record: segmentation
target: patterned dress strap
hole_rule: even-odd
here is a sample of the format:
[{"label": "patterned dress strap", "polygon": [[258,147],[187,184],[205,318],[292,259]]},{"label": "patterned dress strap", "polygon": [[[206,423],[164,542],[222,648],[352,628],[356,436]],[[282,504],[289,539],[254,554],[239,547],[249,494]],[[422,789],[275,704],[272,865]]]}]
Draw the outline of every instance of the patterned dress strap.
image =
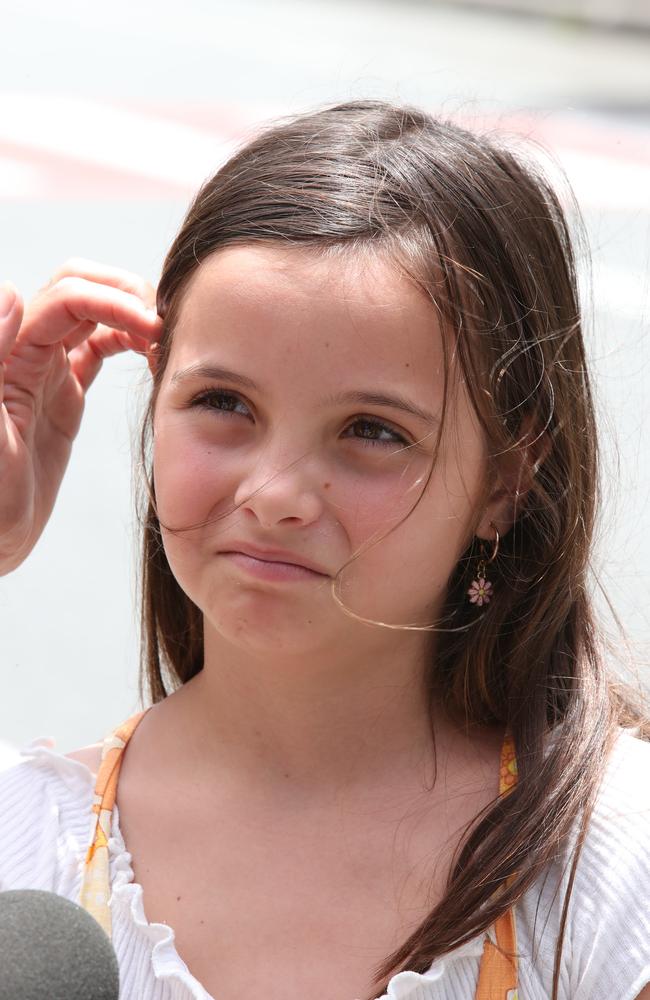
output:
[{"label": "patterned dress strap", "polygon": [[118,778],[124,750],[131,736],[148,709],[132,716],[105,737],[103,744],[101,761],[96,780],[92,810],[94,821],[92,831],[92,839],[85,858],[78,903],[97,920],[110,938],[112,934],[112,924],[109,906],[110,890],[108,843],[110,835],[112,811],[115,804]]},{"label": "patterned dress strap", "polygon": [[[478,985],[475,1000],[518,1000],[518,970],[516,929],[514,910],[513,907],[494,922],[496,945],[486,937],[480,968]],[[499,791],[501,796],[508,794],[517,783],[517,766],[514,742],[510,733],[506,732],[501,750]]]}]

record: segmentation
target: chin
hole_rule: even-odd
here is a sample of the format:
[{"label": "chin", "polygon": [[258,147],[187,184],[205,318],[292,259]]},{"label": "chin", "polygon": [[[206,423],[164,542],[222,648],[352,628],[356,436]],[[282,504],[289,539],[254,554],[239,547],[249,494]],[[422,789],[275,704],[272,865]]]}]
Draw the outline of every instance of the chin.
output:
[{"label": "chin", "polygon": [[322,628],[316,628],[313,620],[296,621],[296,616],[285,622],[274,620],[261,621],[253,615],[232,617],[220,615],[205,620],[206,627],[211,629],[216,643],[224,642],[229,646],[256,655],[271,657],[278,654],[294,657],[305,657],[314,654],[332,641],[331,631],[326,637]]}]

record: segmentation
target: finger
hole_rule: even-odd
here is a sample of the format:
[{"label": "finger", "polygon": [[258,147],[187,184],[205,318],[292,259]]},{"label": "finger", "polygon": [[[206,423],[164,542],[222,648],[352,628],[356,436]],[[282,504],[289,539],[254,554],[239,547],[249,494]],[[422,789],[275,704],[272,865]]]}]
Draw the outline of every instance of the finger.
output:
[{"label": "finger", "polygon": [[105,358],[130,350],[140,354],[146,353],[151,344],[151,340],[131,333],[100,326],[88,339],[92,348],[96,353]]},{"label": "finger", "polygon": [[101,350],[106,340],[109,347],[115,347],[109,352],[113,354],[121,351],[134,350],[141,354],[152,342],[151,337],[146,338],[130,332],[112,328],[102,324],[95,324],[88,321],[77,325],[62,341],[63,345],[68,352],[87,339],[91,339]]},{"label": "finger", "polygon": [[77,380],[85,394],[101,369],[104,358],[92,348],[88,340],[73,349],[68,355],[68,361],[70,370]]},{"label": "finger", "polygon": [[27,309],[19,340],[42,346],[67,340],[67,347],[71,348],[90,334],[97,324],[102,324],[112,329],[122,330],[149,340],[159,338],[162,322],[153,310],[148,310],[140,297],[126,291],[74,276],[64,278],[35,298]]},{"label": "finger", "polygon": [[74,257],[66,261],[54,274],[46,286],[46,290],[63,278],[76,276],[101,284],[109,285],[138,296],[145,302],[148,307],[154,307],[156,302],[156,292],[154,286],[137,274],[127,270],[107,265],[81,257]]},{"label": "finger", "polygon": [[146,354],[150,342],[144,338],[140,338],[118,331],[105,329],[95,333],[68,353],[68,363],[72,372],[85,393],[97,376],[104,360],[109,357],[128,350],[132,350],[139,354]]},{"label": "finger", "polygon": [[98,329],[98,324],[92,321],[86,320],[73,326],[61,341],[61,343],[67,352],[84,341]]}]

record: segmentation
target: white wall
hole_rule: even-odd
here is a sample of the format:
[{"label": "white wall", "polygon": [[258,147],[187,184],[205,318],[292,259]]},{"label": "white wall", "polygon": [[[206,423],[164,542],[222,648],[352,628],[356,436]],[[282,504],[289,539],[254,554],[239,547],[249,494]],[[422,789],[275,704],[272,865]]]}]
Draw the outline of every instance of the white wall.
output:
[{"label": "white wall", "polygon": [[[471,5],[546,15],[568,19],[578,19],[595,24],[626,27],[642,26],[650,28],[650,5],[647,0],[470,0]],[[456,0],[462,4],[464,0]]]}]

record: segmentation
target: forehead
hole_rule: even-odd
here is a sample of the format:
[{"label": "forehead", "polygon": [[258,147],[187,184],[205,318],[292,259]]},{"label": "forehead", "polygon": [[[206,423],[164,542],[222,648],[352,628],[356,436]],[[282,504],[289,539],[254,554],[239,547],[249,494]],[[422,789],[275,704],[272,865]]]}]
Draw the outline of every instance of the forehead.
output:
[{"label": "forehead", "polygon": [[388,260],[374,253],[326,256],[304,248],[261,245],[229,247],[215,252],[198,267],[187,287],[176,322],[172,352],[175,362],[192,363],[198,359],[215,360],[215,355],[251,356],[257,364],[273,363],[306,373],[310,369],[324,377],[329,370],[348,369],[381,378],[410,375],[411,379],[427,381],[440,373],[443,359],[441,333],[437,310],[427,296]]}]

